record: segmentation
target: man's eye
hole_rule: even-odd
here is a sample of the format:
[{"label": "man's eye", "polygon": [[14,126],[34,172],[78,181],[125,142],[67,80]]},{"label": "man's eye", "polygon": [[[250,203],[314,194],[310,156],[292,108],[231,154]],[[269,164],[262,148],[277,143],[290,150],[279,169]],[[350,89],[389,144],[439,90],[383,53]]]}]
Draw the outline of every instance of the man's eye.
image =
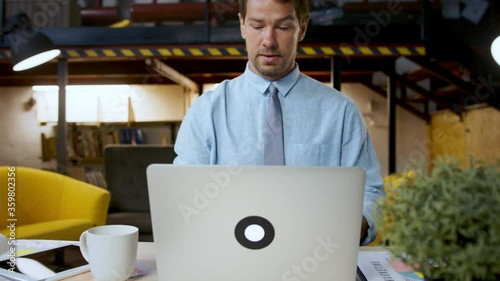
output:
[{"label": "man's eye", "polygon": [[289,26],[280,26],[279,29],[282,30],[286,30],[290,28]]},{"label": "man's eye", "polygon": [[262,28],[262,26],[252,26],[253,29],[257,29],[257,30]]}]

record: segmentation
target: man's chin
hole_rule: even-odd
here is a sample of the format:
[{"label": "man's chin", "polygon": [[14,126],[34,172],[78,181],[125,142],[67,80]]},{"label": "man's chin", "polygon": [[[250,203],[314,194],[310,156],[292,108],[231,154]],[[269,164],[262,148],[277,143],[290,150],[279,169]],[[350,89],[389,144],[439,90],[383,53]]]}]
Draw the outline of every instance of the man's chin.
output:
[{"label": "man's chin", "polygon": [[275,65],[260,65],[257,69],[259,72],[265,76],[270,77],[277,77],[281,75],[283,71],[277,66]]},{"label": "man's chin", "polygon": [[282,74],[281,72],[273,71],[260,70],[259,73],[264,77],[265,77],[270,80],[274,80],[279,78],[283,75]]}]

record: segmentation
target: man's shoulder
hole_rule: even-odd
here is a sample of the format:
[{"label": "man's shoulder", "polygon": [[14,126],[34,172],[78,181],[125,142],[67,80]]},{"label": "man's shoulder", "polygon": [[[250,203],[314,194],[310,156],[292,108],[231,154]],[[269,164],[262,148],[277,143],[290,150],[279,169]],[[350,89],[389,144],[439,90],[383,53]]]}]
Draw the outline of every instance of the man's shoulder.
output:
[{"label": "man's shoulder", "polygon": [[199,112],[212,112],[218,110],[221,106],[224,107],[227,99],[227,95],[233,92],[238,92],[238,88],[242,81],[238,81],[241,77],[237,77],[230,80],[225,80],[221,82],[213,88],[206,91],[201,94],[191,106],[190,109],[192,108],[192,111]]},{"label": "man's shoulder", "polygon": [[341,102],[347,104],[353,103],[353,101],[350,97],[346,95],[334,88],[302,73],[300,80],[300,86],[305,87],[308,91],[308,93],[315,95],[323,101],[330,101],[338,103]]},{"label": "man's shoulder", "polygon": [[229,80],[225,80],[219,83],[213,88],[203,93],[199,98],[204,97],[204,99],[207,99],[212,101],[221,98],[223,98],[226,94],[231,92],[237,89],[241,83],[242,81],[240,76],[237,77]]},{"label": "man's shoulder", "polygon": [[225,92],[225,88],[227,81],[228,80],[226,80],[218,84],[214,85],[214,88],[205,91],[201,94],[193,105],[197,104],[203,104],[205,105],[213,103],[217,100],[224,96],[226,91]]}]

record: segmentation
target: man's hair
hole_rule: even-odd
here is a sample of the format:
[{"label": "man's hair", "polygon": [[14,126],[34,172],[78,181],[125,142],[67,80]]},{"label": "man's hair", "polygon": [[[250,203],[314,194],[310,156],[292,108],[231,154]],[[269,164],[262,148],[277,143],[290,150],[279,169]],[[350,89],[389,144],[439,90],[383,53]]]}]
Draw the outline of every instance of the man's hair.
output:
[{"label": "man's hair", "polygon": [[[309,4],[308,0],[274,0],[284,3],[292,2],[294,4],[294,8],[300,24],[301,23],[309,17]],[[239,11],[241,15],[241,16],[244,20],[246,16],[247,2],[249,0],[239,0]]]}]

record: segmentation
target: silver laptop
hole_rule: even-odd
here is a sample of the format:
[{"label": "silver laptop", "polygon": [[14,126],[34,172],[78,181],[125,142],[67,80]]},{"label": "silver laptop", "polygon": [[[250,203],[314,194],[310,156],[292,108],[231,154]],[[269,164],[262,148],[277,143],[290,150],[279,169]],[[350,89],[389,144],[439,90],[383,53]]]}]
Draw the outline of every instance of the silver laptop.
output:
[{"label": "silver laptop", "polygon": [[356,280],[356,266],[360,234],[365,178],[365,170],[354,167],[301,167],[279,166],[175,166],[167,164],[153,164],[147,168],[147,177],[159,280],[164,281],[321,281],[343,281]]}]

